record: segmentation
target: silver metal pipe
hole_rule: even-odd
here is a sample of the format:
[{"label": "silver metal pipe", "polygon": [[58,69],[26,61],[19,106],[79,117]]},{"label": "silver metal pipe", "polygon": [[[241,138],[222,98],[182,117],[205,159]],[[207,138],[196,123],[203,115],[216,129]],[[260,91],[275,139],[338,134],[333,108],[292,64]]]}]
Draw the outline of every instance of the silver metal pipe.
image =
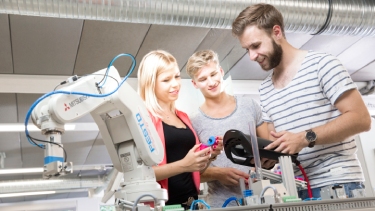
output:
[{"label": "silver metal pipe", "polygon": [[316,34],[317,33],[333,35],[348,35],[367,36],[374,35],[375,21],[374,15],[375,1],[369,0],[270,0],[266,1],[262,0],[55,0],[51,1],[39,0],[2,0],[0,3],[0,13],[35,16],[92,20],[168,25],[177,25],[186,26],[230,29],[233,21],[241,11],[250,5],[263,2],[271,4],[278,8],[284,16],[285,28],[287,32]]}]

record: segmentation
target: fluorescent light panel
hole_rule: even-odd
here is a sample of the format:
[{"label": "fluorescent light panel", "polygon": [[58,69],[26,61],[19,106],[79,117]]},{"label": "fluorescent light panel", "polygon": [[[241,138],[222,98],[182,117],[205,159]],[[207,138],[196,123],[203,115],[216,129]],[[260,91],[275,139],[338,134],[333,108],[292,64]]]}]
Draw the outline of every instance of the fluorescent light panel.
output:
[{"label": "fluorescent light panel", "polygon": [[52,184],[61,183],[64,181],[62,180],[33,180],[29,181],[24,181],[10,182],[0,183],[0,187],[8,186],[23,185],[28,185],[45,184],[45,185]]},{"label": "fluorescent light panel", "polygon": [[[64,125],[65,131],[99,131],[98,126],[93,122],[88,122],[86,123],[69,123]],[[0,123],[0,132],[22,132],[26,129],[25,128],[24,124],[20,123]],[[36,125],[30,124],[28,126],[28,131],[31,132],[36,132],[41,130],[35,126]]]},{"label": "fluorescent light panel", "polygon": [[[0,132],[21,132],[25,130],[25,128],[24,124],[18,123],[10,123],[6,124],[0,124]],[[29,132],[35,131],[39,131],[41,130],[34,125],[33,124],[29,124],[28,127],[27,126]],[[70,130],[74,130],[76,126],[74,125],[76,124],[67,124],[65,125],[64,126],[65,130],[69,131]]]},{"label": "fluorescent light panel", "polygon": [[43,168],[22,168],[20,169],[0,169],[0,175],[5,174],[14,174],[31,173],[41,173],[43,172]]},{"label": "fluorescent light panel", "polygon": [[39,191],[37,192],[26,192],[14,193],[0,194],[0,198],[9,197],[25,196],[34,195],[41,195],[50,194],[54,194],[57,192],[55,191]]}]

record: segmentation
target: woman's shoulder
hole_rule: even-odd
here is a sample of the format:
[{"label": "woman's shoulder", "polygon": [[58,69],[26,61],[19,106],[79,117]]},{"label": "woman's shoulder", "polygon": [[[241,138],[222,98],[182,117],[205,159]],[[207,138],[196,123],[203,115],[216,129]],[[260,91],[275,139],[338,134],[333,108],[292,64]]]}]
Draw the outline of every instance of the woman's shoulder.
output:
[{"label": "woman's shoulder", "polygon": [[187,115],[188,114],[182,111],[177,109],[175,111],[176,115],[180,118],[185,118],[189,119],[189,116]]}]

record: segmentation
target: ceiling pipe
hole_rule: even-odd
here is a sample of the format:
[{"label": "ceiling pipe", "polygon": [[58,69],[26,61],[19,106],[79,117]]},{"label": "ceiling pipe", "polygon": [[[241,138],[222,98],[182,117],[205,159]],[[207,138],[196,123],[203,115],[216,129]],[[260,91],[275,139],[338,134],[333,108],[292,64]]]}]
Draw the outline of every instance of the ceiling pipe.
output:
[{"label": "ceiling pipe", "polygon": [[0,13],[11,14],[35,16],[106,21],[138,23],[187,26],[213,28],[222,28],[227,29],[231,28],[232,22],[243,9],[250,5],[265,2],[273,5],[280,10],[284,17],[285,26],[286,32],[315,34],[338,35],[346,35],[369,36],[375,35],[375,11],[375,2],[371,0],[282,0],[205,0],[56,0],[52,1],[32,0],[10,0],[0,2]]}]

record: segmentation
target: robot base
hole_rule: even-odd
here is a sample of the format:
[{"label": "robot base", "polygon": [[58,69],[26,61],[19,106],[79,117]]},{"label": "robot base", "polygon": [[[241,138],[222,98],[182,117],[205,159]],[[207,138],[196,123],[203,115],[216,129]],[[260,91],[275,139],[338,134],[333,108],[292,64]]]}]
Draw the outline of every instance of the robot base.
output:
[{"label": "robot base", "polygon": [[[135,183],[129,184],[124,187],[120,190],[115,193],[115,197],[121,199],[126,199],[124,200],[135,202],[138,198],[144,194],[151,194],[155,196],[158,200],[158,205],[164,206],[166,201],[168,200],[168,195],[167,190],[163,189],[162,190],[160,186],[157,182],[153,181],[140,181],[139,183]],[[146,196],[139,201],[140,202],[154,202],[154,199],[150,197]]]}]

